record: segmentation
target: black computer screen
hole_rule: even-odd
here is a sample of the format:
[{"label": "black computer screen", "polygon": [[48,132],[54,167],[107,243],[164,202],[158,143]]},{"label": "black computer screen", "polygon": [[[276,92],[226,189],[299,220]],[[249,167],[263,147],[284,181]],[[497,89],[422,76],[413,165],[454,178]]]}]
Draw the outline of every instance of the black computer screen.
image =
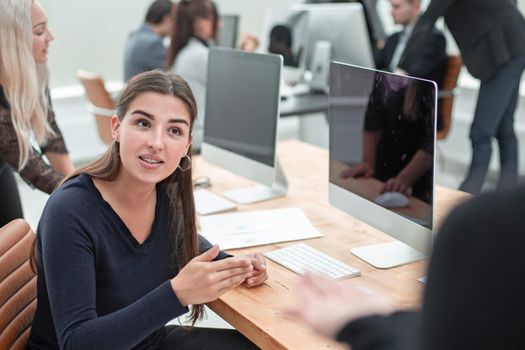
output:
[{"label": "black computer screen", "polygon": [[[332,63],[330,77],[329,110],[330,136],[330,183],[335,184],[361,197],[376,203],[427,227],[432,228],[432,211],[434,187],[434,160],[435,140],[436,86],[434,82],[344,64]],[[385,192],[402,193],[409,202],[398,203],[399,199],[378,197]]]},{"label": "black computer screen", "polygon": [[280,74],[282,65],[282,59],[279,55],[260,54],[217,48],[210,48],[206,96],[204,142],[210,144],[273,167],[275,162],[276,131],[278,118]]}]

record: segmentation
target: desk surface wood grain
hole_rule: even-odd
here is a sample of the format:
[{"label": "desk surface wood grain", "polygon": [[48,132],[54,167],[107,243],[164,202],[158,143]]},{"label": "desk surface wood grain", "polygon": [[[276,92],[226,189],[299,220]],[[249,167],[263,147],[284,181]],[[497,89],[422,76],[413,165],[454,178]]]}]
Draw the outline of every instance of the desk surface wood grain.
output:
[{"label": "desk surface wood grain", "polygon": [[[351,248],[375,243],[391,241],[390,237],[330,205],[328,201],[328,151],[294,140],[280,143],[278,147],[278,155],[289,183],[289,191],[286,196],[263,202],[249,205],[241,205],[238,210],[245,211],[292,207],[302,208],[314,226],[323,233],[325,237],[306,240],[304,242],[344,262],[361,270],[361,277],[340,281],[343,283],[354,283],[362,285],[376,292],[386,294],[403,309],[417,307],[420,303],[423,285],[416,280],[425,273],[426,260],[386,270],[376,269],[350,253]],[[283,316],[283,310],[296,302],[294,289],[300,276],[268,260],[269,278],[265,285],[252,289],[240,287],[225,294],[218,300],[208,304],[210,308],[263,349],[345,349],[342,345],[316,335],[295,320]],[[210,190],[218,193],[228,190],[255,184],[226,170],[212,165],[197,157],[194,166],[196,176],[205,175],[209,177],[212,183]],[[435,216],[438,227],[448,211],[466,198],[467,194],[454,190],[438,187],[435,196]],[[286,246],[294,242],[288,242],[229,251],[233,254],[240,254],[259,251],[263,252]]]}]

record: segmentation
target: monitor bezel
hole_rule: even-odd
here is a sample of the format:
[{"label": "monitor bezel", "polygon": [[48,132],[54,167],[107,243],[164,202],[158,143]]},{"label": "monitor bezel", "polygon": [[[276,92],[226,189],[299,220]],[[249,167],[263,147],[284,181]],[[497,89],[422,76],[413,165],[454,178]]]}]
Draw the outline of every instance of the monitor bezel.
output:
[{"label": "monitor bezel", "polygon": [[[429,80],[412,77],[408,78],[427,82],[433,84],[435,91],[434,128],[433,146],[432,187],[431,220],[431,228],[428,228],[385,208],[343,188],[331,182],[329,177],[329,203],[333,206],[342,210],[357,219],[379,230],[395,239],[404,243],[425,254],[429,254],[432,248],[433,234],[435,223],[435,184],[436,158],[435,154],[436,146],[437,95],[437,86],[435,82]],[[339,66],[356,68],[370,71],[396,75],[392,73],[345,63],[332,61],[330,66],[330,83],[333,83],[334,66]],[[329,103],[328,110],[328,117],[330,121],[331,109],[333,96],[329,93],[328,99]],[[330,136],[334,132],[332,123],[330,126]]]}]

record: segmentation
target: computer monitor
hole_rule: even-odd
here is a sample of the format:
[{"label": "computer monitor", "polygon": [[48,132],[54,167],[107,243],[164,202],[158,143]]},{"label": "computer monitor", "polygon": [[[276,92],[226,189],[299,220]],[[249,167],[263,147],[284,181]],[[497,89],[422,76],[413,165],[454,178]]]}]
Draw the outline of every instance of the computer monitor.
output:
[{"label": "computer monitor", "polygon": [[282,57],[278,55],[253,53],[215,47],[210,49],[208,69],[206,101],[206,113],[202,154],[205,159],[230,171],[262,184],[258,186],[224,192],[225,196],[239,203],[251,203],[284,195],[287,191],[287,183],[276,156],[276,148],[279,114],[280,92],[280,80],[282,65]]},{"label": "computer monitor", "polygon": [[217,40],[217,46],[231,48],[236,48],[238,38],[239,18],[241,18],[237,15],[220,15],[220,23]]},{"label": "computer monitor", "polygon": [[372,68],[375,67],[366,21],[362,5],[359,3],[349,3],[347,4],[305,4],[292,6],[293,11],[302,11],[307,13],[307,41],[305,45],[304,66],[308,71],[313,71],[316,69],[312,65],[313,58],[315,53],[316,43],[320,41],[325,41],[330,43],[332,48],[331,56],[331,60]]},{"label": "computer monitor", "polygon": [[[329,113],[329,151],[330,155],[329,178],[329,201],[333,205],[398,240],[390,243],[353,249],[353,253],[376,267],[385,268],[399,265],[424,258],[430,251],[432,242],[434,191],[434,179],[437,88],[435,82],[340,63],[332,62],[330,68]],[[390,193],[379,196],[385,191]]]}]

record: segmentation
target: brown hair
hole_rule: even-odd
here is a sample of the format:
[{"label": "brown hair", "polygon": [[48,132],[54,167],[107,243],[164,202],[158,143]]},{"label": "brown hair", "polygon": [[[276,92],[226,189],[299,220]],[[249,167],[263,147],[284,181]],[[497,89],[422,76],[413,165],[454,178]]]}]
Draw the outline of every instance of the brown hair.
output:
[{"label": "brown hair", "polygon": [[[179,166],[183,169],[190,168],[186,171],[176,170],[159,184],[167,189],[172,213],[172,219],[169,232],[174,251],[170,265],[176,273],[194,257],[199,254],[199,249],[192,181],[192,169],[184,157]],[[119,120],[122,121],[134,99],[145,93],[150,92],[177,97],[186,105],[190,115],[190,133],[197,115],[197,106],[192,92],[186,81],[174,74],[157,70],[139,74],[130,80],[120,98],[116,108],[116,114]],[[78,169],[72,174],[63,180],[62,183],[81,174],[87,174],[93,177],[107,181],[115,180],[120,170],[121,162],[119,151],[119,143],[114,141],[103,155],[96,160]],[[204,313],[202,305],[194,305],[190,315],[193,325]],[[187,153],[191,165],[191,145]],[[35,255],[33,251],[30,259],[35,263]]]},{"label": "brown hair", "polygon": [[212,18],[214,31],[213,29],[212,39],[216,39],[218,31],[219,22],[217,6],[210,0],[182,0],[176,5],[174,25],[172,30],[170,47],[168,49],[166,65],[168,68],[172,67],[178,54],[187,44],[190,38],[194,36],[194,27],[195,21],[199,18]]}]

